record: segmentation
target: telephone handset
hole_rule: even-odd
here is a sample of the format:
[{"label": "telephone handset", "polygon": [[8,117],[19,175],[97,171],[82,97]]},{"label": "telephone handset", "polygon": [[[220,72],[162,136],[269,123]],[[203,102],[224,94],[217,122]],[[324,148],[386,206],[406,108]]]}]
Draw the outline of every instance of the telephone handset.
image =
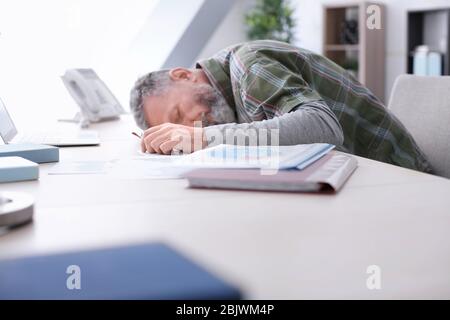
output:
[{"label": "telephone handset", "polygon": [[68,69],[61,78],[65,86],[80,108],[82,121],[91,122],[97,122],[116,119],[125,112],[119,102],[104,83],[92,69]]}]

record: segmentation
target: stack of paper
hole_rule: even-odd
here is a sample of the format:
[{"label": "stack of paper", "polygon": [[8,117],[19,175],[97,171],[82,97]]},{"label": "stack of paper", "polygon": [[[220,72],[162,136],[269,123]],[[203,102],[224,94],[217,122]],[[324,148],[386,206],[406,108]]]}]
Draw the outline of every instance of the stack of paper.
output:
[{"label": "stack of paper", "polygon": [[318,143],[316,144],[308,144],[288,146],[239,146],[222,144],[215,147],[205,149],[179,159],[178,164],[191,167],[212,168],[249,168],[272,169],[290,169],[292,168],[303,169],[332,150],[334,145]]},{"label": "stack of paper", "polygon": [[181,178],[188,172],[198,168],[208,168],[241,169],[246,168],[261,169],[264,174],[271,174],[272,170],[277,170],[295,168],[301,170],[322,157],[335,147],[329,144],[319,144],[311,144],[288,146],[239,146],[222,144],[217,146],[205,149],[186,155],[172,155],[172,156],[152,154],[142,154],[138,157],[131,159],[123,159],[116,162],[111,169],[111,174],[117,177],[134,179],[139,178],[147,179],[151,178],[155,179]]},{"label": "stack of paper", "polygon": [[251,168],[264,170],[270,174],[270,170],[278,170],[295,168],[301,170],[307,167],[328,153],[335,146],[328,144],[311,144],[288,146],[250,146],[220,145],[208,148],[186,155],[165,155],[141,153],[133,157],[121,159],[112,159],[108,161],[86,161],[70,163],[65,162],[55,166],[50,170],[49,174],[105,174],[112,177],[127,179],[159,179],[182,178],[184,174],[195,169],[202,168],[247,169]]}]

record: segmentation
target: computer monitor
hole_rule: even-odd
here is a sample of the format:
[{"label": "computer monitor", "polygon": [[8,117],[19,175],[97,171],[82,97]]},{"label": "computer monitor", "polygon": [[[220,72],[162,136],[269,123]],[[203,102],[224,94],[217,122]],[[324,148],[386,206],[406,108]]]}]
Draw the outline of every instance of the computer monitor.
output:
[{"label": "computer monitor", "polygon": [[0,135],[5,143],[9,143],[17,134],[17,130],[3,102],[0,97]]}]

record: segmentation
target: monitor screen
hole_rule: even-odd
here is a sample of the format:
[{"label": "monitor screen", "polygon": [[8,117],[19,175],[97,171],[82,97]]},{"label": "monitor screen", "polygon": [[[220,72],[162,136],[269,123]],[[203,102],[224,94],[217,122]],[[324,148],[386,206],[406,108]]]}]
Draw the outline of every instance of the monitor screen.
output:
[{"label": "monitor screen", "polygon": [[0,97],[0,134],[4,142],[7,143],[11,141],[17,133],[16,127],[15,126],[3,102]]}]

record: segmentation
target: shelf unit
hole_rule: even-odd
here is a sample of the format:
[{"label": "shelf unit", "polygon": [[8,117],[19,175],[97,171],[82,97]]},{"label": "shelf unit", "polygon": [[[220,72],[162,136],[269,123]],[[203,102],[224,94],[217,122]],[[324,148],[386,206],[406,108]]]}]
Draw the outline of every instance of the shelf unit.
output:
[{"label": "shelf unit", "polygon": [[[351,70],[360,82],[365,85],[379,98],[384,102],[385,66],[385,6],[379,3],[362,1],[350,3],[327,5],[324,6],[324,14],[323,55],[347,69],[351,68],[357,70]],[[381,10],[381,29],[372,29],[366,28],[367,14],[367,7],[373,4],[379,6]],[[356,21],[357,29],[357,42],[353,43],[345,43],[343,37],[343,22],[350,20]]]},{"label": "shelf unit", "polygon": [[441,8],[443,9],[420,10],[408,12],[408,25],[407,64],[407,73],[413,73],[413,53],[416,47],[420,45],[428,45],[432,50],[440,52],[442,55],[442,67],[443,75],[450,75],[450,8]]}]

